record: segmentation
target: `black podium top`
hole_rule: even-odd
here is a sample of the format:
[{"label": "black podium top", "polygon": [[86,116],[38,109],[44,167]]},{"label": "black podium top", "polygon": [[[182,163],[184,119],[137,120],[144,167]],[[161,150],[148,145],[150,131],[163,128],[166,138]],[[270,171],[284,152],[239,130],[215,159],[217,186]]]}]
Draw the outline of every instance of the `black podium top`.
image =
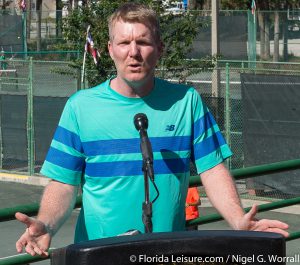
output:
[{"label": "black podium top", "polygon": [[107,265],[152,264],[263,264],[285,264],[284,259],[286,252],[285,240],[280,234],[248,231],[219,231],[190,231],[165,233],[142,234],[131,236],[125,236],[108,238],[89,241],[70,245],[64,248],[54,251],[51,258],[51,265],[95,265],[99,264]]}]

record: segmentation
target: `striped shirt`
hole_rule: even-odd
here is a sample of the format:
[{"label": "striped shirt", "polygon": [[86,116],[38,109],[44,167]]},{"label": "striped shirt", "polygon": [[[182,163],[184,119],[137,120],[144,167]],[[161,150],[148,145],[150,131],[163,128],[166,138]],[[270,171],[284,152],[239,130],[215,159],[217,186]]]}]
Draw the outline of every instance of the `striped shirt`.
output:
[{"label": "striped shirt", "polygon": [[[185,224],[185,201],[190,173],[190,159],[194,160],[198,173],[203,172],[215,166],[232,154],[210,112],[195,89],[183,85],[175,84],[156,78],[154,88],[148,96],[141,98],[131,98],[125,97],[111,89],[109,80],[93,88],[77,92],[67,102],[63,112],[41,172],[43,175],[61,182],[73,185],[82,185],[83,195],[83,206],[77,222],[75,237],[75,242],[113,236],[131,229],[137,229],[143,232],[144,228],[142,221],[142,204],[144,200],[144,179],[142,169],[142,159],[139,134],[134,125],[133,118],[137,113],[145,113],[149,121],[148,136],[153,148],[155,181],[161,195],[153,205],[153,232],[163,232],[184,230]],[[150,196],[152,200],[156,195],[155,189],[150,182]]]}]

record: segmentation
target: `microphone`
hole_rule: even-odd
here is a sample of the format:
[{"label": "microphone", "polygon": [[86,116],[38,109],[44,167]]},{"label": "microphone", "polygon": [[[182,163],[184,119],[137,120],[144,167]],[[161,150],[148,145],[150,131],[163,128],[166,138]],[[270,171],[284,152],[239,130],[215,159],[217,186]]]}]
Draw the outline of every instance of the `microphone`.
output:
[{"label": "microphone", "polygon": [[143,158],[144,164],[151,180],[154,181],[153,160],[153,153],[151,144],[149,140],[147,132],[148,126],[148,120],[147,116],[143,113],[139,113],[134,116],[134,122],[135,128],[139,131],[140,137],[141,143],[140,141],[140,146]]}]

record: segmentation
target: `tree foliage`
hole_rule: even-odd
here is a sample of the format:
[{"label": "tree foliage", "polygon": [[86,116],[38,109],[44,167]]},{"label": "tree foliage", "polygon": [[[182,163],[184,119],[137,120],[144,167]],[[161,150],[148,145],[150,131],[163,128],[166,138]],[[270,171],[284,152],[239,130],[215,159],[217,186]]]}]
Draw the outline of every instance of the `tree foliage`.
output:
[{"label": "tree foliage", "polygon": [[[255,0],[256,5],[259,31],[260,55],[260,59],[267,60],[271,59],[270,40],[274,39],[273,61],[279,61],[279,40],[281,36],[284,38],[283,55],[283,60],[286,61],[288,60],[288,49],[287,26],[289,22],[287,20],[287,15],[286,13],[288,8],[290,9],[299,8],[300,4],[299,0]],[[222,0],[222,9],[227,9],[240,10],[251,9],[252,0]]]},{"label": "tree foliage", "polygon": [[[257,10],[274,10],[290,8],[299,8],[300,5],[299,0],[255,0]],[[242,10],[246,10],[251,8],[251,6],[252,0],[223,0],[221,1],[222,9]]]},{"label": "tree foliage", "polygon": [[[255,0],[256,5],[258,10],[272,10],[285,9],[289,8],[291,9],[296,8],[300,8],[300,4],[299,0]],[[221,5],[220,6],[222,10],[246,10],[251,9],[252,0],[219,0]],[[211,1],[213,0],[189,0],[189,8],[192,10],[210,10],[211,8]]]},{"label": "tree foliage", "polygon": [[[108,32],[107,19],[118,6],[127,1],[121,0],[103,0],[99,1],[94,1],[86,5],[77,8],[71,11],[65,19],[63,23],[63,35],[67,43],[64,48],[75,50],[81,50],[83,55],[85,40],[86,42],[86,29],[90,24],[90,31],[96,48],[100,51],[101,56],[97,67],[94,63],[91,56],[87,56],[86,65],[86,77],[90,85],[95,85],[105,80],[114,73],[114,66],[113,62],[110,58],[107,50]],[[187,76],[188,68],[191,68],[191,62],[186,62],[186,55],[190,52],[193,41],[197,34],[200,27],[205,25],[204,21],[200,21],[198,17],[191,14],[187,11],[180,14],[174,14],[171,12],[166,12],[165,8],[157,1],[147,0],[137,1],[137,2],[146,4],[150,6],[156,11],[159,16],[163,42],[165,44],[163,56],[158,67],[162,67],[174,70],[173,75],[177,76],[179,79],[183,79]],[[80,69],[82,62],[82,56],[74,60],[73,66]],[[201,62],[201,66],[210,66]]]}]

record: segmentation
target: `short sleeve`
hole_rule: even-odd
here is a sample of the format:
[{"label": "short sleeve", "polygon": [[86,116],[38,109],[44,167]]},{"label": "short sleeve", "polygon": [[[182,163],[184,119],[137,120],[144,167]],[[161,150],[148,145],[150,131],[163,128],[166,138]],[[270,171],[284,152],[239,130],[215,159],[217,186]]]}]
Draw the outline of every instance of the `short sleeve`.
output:
[{"label": "short sleeve", "polygon": [[72,107],[72,102],[70,98],[65,106],[58,125],[53,138],[45,160],[40,173],[52,179],[65,183],[73,185],[77,185],[81,182],[81,178],[84,171],[85,165],[85,157],[83,152],[82,143],[80,139],[79,128],[76,117],[76,115]]},{"label": "short sleeve", "polygon": [[199,174],[223,162],[224,160],[232,155],[232,153],[223,136],[214,118],[208,108],[205,104],[197,91],[195,91],[193,97],[193,140],[192,157],[196,166],[198,174]]}]

